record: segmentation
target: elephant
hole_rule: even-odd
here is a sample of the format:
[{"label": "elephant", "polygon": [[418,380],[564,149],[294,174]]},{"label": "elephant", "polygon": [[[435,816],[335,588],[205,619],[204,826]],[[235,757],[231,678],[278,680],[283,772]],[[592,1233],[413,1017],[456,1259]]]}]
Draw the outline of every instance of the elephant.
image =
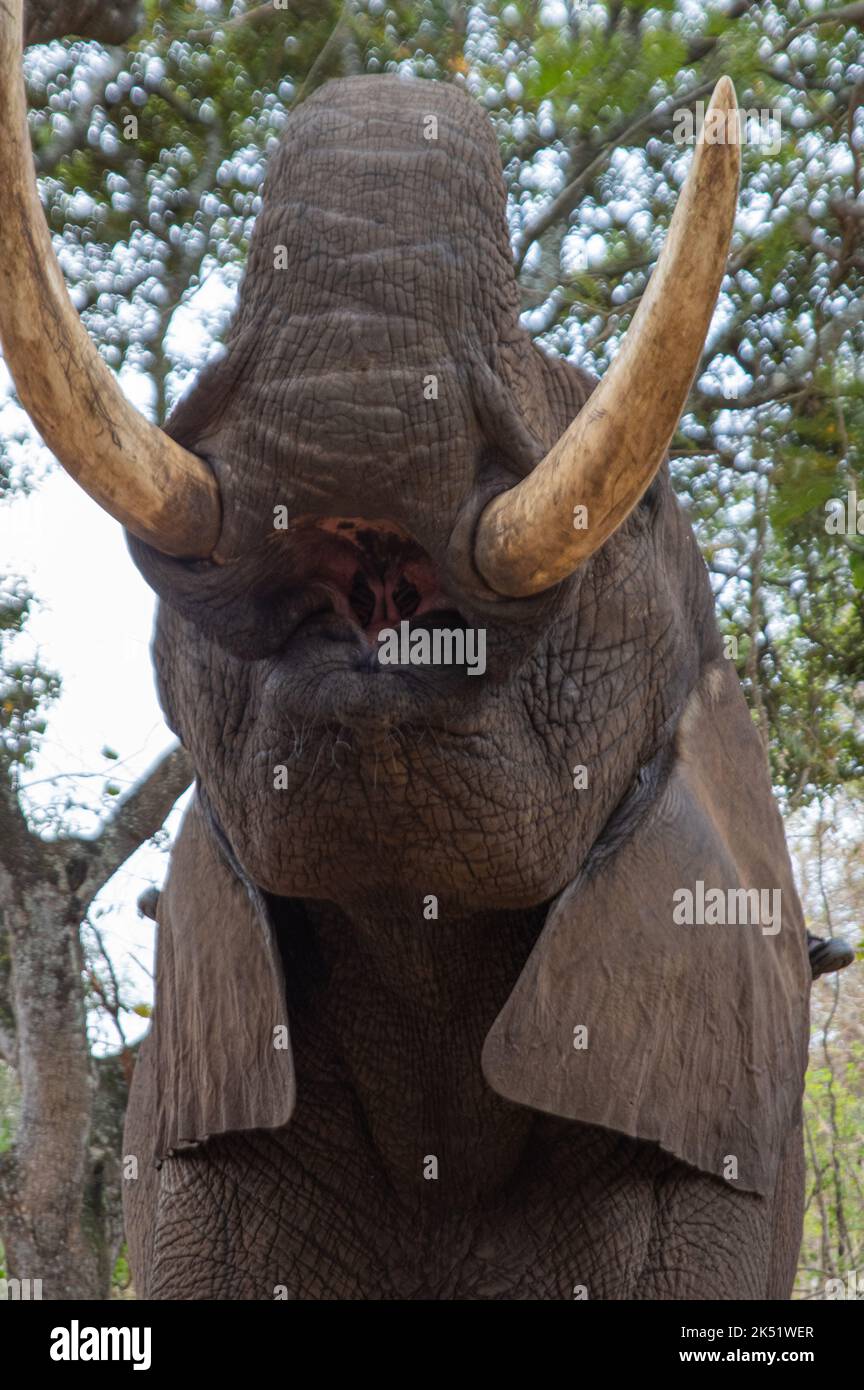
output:
[{"label": "elephant", "polygon": [[[330,81],[295,109],[270,164],[235,315],[223,346],[159,430],[126,402],[69,304],[36,197],[19,81],[3,80],[7,213],[0,236],[0,332],[21,400],[64,466],[127,530],[132,558],[160,600],[152,648],[162,709],[195,766],[195,787],[159,898],[155,1014],[135,1067],[124,1142],[129,1258],[139,1296],[151,1299],[758,1300],[790,1297],[803,1219],[802,1091],[807,1055],[810,974],[804,924],[763,748],[718,630],[708,573],[670,477],[667,447],[687,399],[724,272],[738,186],[738,141],[699,139],[662,254],[624,343],[602,381],[536,347],[521,324],[499,152],[486,112],[457,85],[386,75]],[[735,90],[722,78],[708,111],[735,120]],[[481,633],[484,670],[458,658]],[[423,656],[443,633],[453,660]],[[383,661],[384,634],[403,639],[394,660]]]}]

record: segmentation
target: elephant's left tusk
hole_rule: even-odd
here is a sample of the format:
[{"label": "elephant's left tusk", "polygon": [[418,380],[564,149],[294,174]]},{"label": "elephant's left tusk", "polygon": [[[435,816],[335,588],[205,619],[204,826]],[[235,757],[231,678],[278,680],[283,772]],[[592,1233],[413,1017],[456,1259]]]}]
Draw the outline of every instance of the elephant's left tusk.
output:
[{"label": "elephant's left tusk", "polygon": [[[740,134],[736,95],[730,78],[722,77],[715,88],[685,186],[679,198],[659,261],[615,361],[572,424],[526,479],[491,502],[479,520],[475,556],[478,569],[491,588],[502,595],[527,596],[541,592],[570,575],[617,529],[647,489],[666,453],[693,380],[724,273],[735,214],[740,164]],[[585,507],[586,526],[574,527],[574,508]]]}]

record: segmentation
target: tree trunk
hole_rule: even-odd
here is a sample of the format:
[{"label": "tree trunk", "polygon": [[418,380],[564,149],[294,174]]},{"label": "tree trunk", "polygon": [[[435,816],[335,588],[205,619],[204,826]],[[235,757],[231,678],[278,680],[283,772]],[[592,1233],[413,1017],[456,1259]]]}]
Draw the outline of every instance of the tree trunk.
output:
[{"label": "tree trunk", "polygon": [[42,883],[22,894],[5,914],[11,944],[13,1005],[16,1022],[21,1107],[11,1165],[7,1163],[3,1186],[3,1232],[9,1276],[41,1281],[43,1299],[94,1299],[108,1296],[94,1231],[85,1227],[85,1195],[91,1179],[89,1151],[93,1083],[88,1052],[81,982],[82,963],[77,921],[69,917],[69,895],[58,886]]},{"label": "tree trunk", "polygon": [[88,1049],[80,926],[94,897],[132,853],[155,834],[190,781],[191,766],[185,752],[177,746],[164,754],[150,772],[121,800],[96,838],[45,842],[32,835],[9,784],[0,784],[0,1055],[17,1075],[21,1101],[13,1148],[0,1156],[0,1234],[4,1243],[8,1276],[22,1280],[40,1280],[43,1299],[104,1299],[109,1297],[112,1272],[122,1239],[121,1138],[133,1049],[112,1057],[92,1058]]}]

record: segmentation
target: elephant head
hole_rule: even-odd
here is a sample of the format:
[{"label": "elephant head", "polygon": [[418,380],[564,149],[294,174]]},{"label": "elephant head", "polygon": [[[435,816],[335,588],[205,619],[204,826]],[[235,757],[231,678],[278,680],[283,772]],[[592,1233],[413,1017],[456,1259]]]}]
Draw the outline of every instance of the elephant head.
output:
[{"label": "elephant head", "polygon": [[[269,923],[274,904],[321,898],[369,915],[383,899],[415,919],[432,899],[443,917],[539,908],[546,919],[487,1039],[482,1060],[488,1083],[511,1101],[657,1142],[697,1168],[720,1175],[735,1154],[741,1187],[767,1193],[801,1096],[808,973],[801,918],[761,747],[719,638],[707,575],[663,460],[698,364],[725,265],[739,177],[736,141],[700,139],[662,254],[625,341],[602,382],[537,350],[520,324],[497,143],[484,112],[455,86],[385,77],[331,82],[295,111],[270,166],[237,311],[221,358],[206,370],[160,432],[126,403],[71,310],[35,194],[13,38],[3,20],[3,171],[7,193],[0,236],[0,329],[21,399],[65,468],[128,529],[134,559],[161,599],[154,649],[162,706],[196,766],[198,798],[176,849],[161,914],[157,1066],[162,1068],[164,1150],[223,1131],[285,1124],[294,1099],[290,1052],[269,1045],[291,991],[291,950],[280,956]],[[781,890],[782,927],[684,925],[673,921],[674,893],[697,883],[726,892]],[[379,635],[405,622],[408,632],[484,633],[486,671],[381,663]],[[712,105],[724,118],[736,105],[730,81],[720,80]]]}]

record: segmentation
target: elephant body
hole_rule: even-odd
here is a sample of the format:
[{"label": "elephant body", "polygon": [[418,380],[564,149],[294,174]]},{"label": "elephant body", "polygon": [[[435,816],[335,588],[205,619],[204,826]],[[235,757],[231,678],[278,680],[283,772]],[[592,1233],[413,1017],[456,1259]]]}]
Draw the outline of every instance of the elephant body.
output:
[{"label": "elephant body", "polygon": [[[125,1150],[140,1161],[126,1192],[131,1261],[140,1293],[159,1298],[769,1298],[789,1296],[802,1217],[801,1109],[809,979],[803,924],[762,748],[719,638],[707,574],[665,464],[620,502],[642,429],[626,417],[671,393],[665,360],[635,370],[621,404],[621,458],[597,453],[602,537],[561,582],[539,585],[547,548],[571,545],[579,489],[539,534],[541,561],[504,592],[487,582],[474,541],[492,504],[534,477],[574,417],[605,429],[610,405],[587,373],[541,354],[520,324],[497,146],[487,118],[463,92],[436,83],[364,78],[329,84],[297,110],[272,161],[226,354],[204,372],[166,427],[173,440],[213,471],[222,509],[218,548],[209,559],[180,558],[133,536],[132,557],[161,598],[154,649],[161,704],[196,766],[197,787],[160,901],[155,1017],[133,1085]],[[383,668],[373,649],[384,623],[402,620],[484,632],[487,670]],[[698,887],[723,894],[779,893],[783,926],[675,921],[676,894]],[[662,357],[674,361],[687,298],[661,336]]]},{"label": "elephant body", "polygon": [[[349,1088],[334,1084],[327,1097],[338,1101],[336,1113],[312,1105],[291,1130],[212,1140],[200,1154],[167,1159],[148,1194],[131,1193],[127,1200],[128,1242],[139,1297],[156,1299],[469,1300],[783,1300],[790,1296],[800,1242],[803,1205],[803,1157],[799,1135],[793,1136],[775,1201],[727,1191],[717,1179],[699,1173],[642,1143],[553,1118],[497,1116],[501,1131],[487,1136],[497,1165],[503,1148],[511,1172],[492,1194],[465,1205],[421,1178],[398,1192],[369,1138]],[[449,1182],[481,1185],[477,1156],[460,1154],[446,1175]],[[138,1115],[136,1096],[127,1136],[149,1117]],[[321,1133],[336,1152],[321,1155]]]},{"label": "elephant body", "polygon": [[[310,928],[340,960],[339,977],[311,1007],[291,1012],[300,1098],[290,1124],[279,1129],[223,1136],[149,1167],[126,1190],[127,1237],[139,1297],[166,1299],[529,1299],[782,1299],[788,1297],[796,1267],[803,1210],[803,1155],[800,1131],[791,1131],[772,1198],[734,1191],[721,1179],[697,1171],[652,1144],[509,1104],[490,1089],[476,1064],[486,1031],[540,926],[539,913],[513,913],[505,926],[484,916],[448,927],[433,948],[428,924],[400,915],[356,928],[336,910],[324,908]],[[124,1150],[152,1157],[156,1107],[149,1039],[135,1071]],[[464,968],[454,973],[452,952],[464,952]],[[439,950],[446,951],[447,969],[435,968]]]},{"label": "elephant body", "polygon": [[125,1205],[132,1270],[139,1296],[176,1299],[768,1299],[791,1293],[804,1204],[801,1122],[810,979],[804,924],[763,746],[718,630],[708,573],[670,475],[667,452],[697,370],[733,237],[740,161],[736,96],[728,77],[718,80],[660,256],[603,381],[538,349],[522,323],[498,144],[485,111],[457,84],[376,75],[327,83],[293,111],[270,162],[237,307],[221,356],[212,358],[160,431],[126,400],[69,301],[35,186],[20,60],[22,0],[0,5],[0,168],[8,194],[0,227],[0,335],[22,403],[69,473],[127,529],[133,560],[159,598],[153,652],[161,708],[195,768],[195,787],[158,901],[155,1010],[133,1077],[125,1140]]}]

